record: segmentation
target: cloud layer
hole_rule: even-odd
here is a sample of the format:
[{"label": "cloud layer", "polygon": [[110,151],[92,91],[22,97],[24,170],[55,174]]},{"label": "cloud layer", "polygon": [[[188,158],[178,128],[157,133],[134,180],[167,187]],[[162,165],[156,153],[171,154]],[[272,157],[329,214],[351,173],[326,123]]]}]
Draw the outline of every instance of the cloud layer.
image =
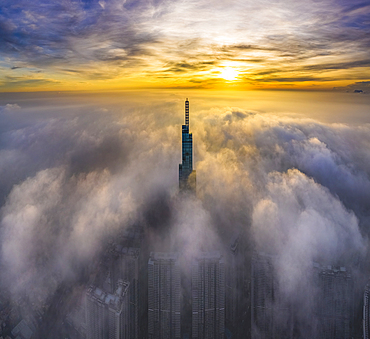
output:
[{"label": "cloud layer", "polygon": [[[170,97],[165,104],[146,106],[117,105],[108,109],[103,105],[92,110],[88,103],[59,107],[53,100],[31,107],[14,104],[3,106],[0,113],[4,123],[1,133],[0,168],[2,206],[1,211],[1,254],[2,282],[15,295],[28,294],[40,303],[52,294],[62,281],[78,279],[79,267],[88,265],[100,254],[108,241],[133,224],[143,224],[152,235],[151,240],[163,248],[158,232],[172,235],[172,245],[180,244],[183,251],[190,254],[202,249],[219,249],[237,233],[244,233],[257,250],[278,254],[280,259],[275,263],[278,276],[287,295],[294,300],[298,296],[303,271],[312,266],[313,261],[344,265],[355,272],[365,260],[368,248],[370,185],[370,125],[352,126],[337,124],[326,124],[310,119],[263,114],[240,108],[213,109],[196,113],[191,118],[191,128],[195,138],[195,155],[198,200],[184,200],[177,196],[177,178],[180,159],[180,120],[165,110],[178,106]],[[32,110],[49,112],[51,106],[55,113],[31,114]],[[366,278],[368,267],[359,275]]]}]

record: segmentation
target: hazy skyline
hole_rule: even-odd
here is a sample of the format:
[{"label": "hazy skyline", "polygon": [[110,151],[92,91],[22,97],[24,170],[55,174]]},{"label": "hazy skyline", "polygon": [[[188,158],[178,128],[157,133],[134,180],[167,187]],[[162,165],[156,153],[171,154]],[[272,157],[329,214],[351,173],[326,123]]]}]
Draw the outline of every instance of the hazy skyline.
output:
[{"label": "hazy skyline", "polygon": [[370,61],[368,51],[370,47],[370,2],[362,0],[305,0],[221,1],[113,0],[109,1],[71,0],[56,2],[37,0],[31,2],[23,0],[2,0],[0,6],[0,91],[101,90],[145,88],[273,89],[340,90],[369,89]]},{"label": "hazy skyline", "polygon": [[[3,237],[3,254],[8,253],[10,259],[22,258],[18,263],[31,269],[28,245],[38,250],[38,241],[45,243],[57,241],[60,246],[72,247],[84,257],[94,251],[102,236],[142,218],[140,210],[144,209],[159,197],[167,204],[176,193],[178,185],[178,164],[181,158],[181,124],[183,120],[183,101],[179,95],[159,98],[155,96],[140,105],[135,98],[108,97],[104,99],[75,97],[24,99],[3,106],[0,112],[2,120],[1,178],[2,230],[10,233]],[[194,137],[194,157],[197,174],[197,195],[200,200],[199,215],[192,213],[192,221],[186,221],[186,212],[180,210],[173,213],[182,215],[183,221],[155,218],[146,222],[173,226],[175,232],[189,230],[185,235],[192,239],[196,233],[198,241],[189,241],[194,251],[202,238],[194,225],[215,231],[221,227],[231,232],[235,227],[250,228],[251,223],[258,226],[254,231],[256,239],[269,234],[264,232],[265,227],[293,227],[294,223],[261,222],[260,214],[272,217],[276,214],[262,212],[271,204],[276,205],[282,216],[275,218],[290,218],[299,224],[301,204],[307,205],[324,219],[329,217],[357,236],[351,236],[352,241],[359,244],[364,241],[356,230],[358,222],[364,235],[368,233],[368,207],[370,184],[369,125],[318,122],[308,116],[252,111],[236,107],[216,107],[207,101],[198,99],[198,105],[190,103],[191,119],[190,124]],[[331,221],[322,231],[329,227],[339,233],[328,256],[341,251],[342,245],[349,240]],[[311,198],[298,197],[299,205],[282,198],[273,191],[286,187],[299,196],[303,191]],[[19,242],[30,232],[36,232],[43,224],[46,235],[39,238],[38,231],[21,246],[13,247],[12,241]],[[59,258],[57,247],[47,245],[61,265],[69,262]],[[16,272],[16,277],[22,281],[25,277],[23,271],[18,271],[15,264],[8,267]],[[322,238],[317,230],[312,236],[318,240],[331,242],[332,238]],[[333,215],[324,209],[325,205],[335,206],[336,211]],[[300,238],[300,241],[311,242],[312,237]],[[57,236],[51,230],[56,227],[60,230]],[[352,250],[363,252],[362,246]],[[73,237],[63,241],[58,237]],[[284,206],[292,203],[287,212]],[[62,250],[68,257],[71,252]],[[17,257],[12,256],[16,247]],[[208,213],[214,214],[211,221]],[[169,209],[175,208],[170,202]]]},{"label": "hazy skyline", "polygon": [[175,248],[182,253],[182,269],[187,273],[190,258],[203,249],[227,251],[228,243],[235,233],[242,232],[249,246],[245,251],[259,250],[279,255],[274,263],[276,278],[282,288],[286,302],[301,305],[300,324],[301,338],[311,338],[307,329],[318,305],[300,290],[314,291],[316,287],[310,268],[314,262],[346,266],[356,278],[356,305],[360,305],[362,289],[369,275],[368,259],[370,170],[368,96],[349,93],[254,92],[250,95],[241,94],[219,95],[213,100],[207,92],[190,100],[190,125],[194,138],[194,161],[197,174],[197,200],[178,197],[178,165],[181,160],[181,125],[184,121],[184,99],[181,93],[142,92],[121,94],[25,93],[2,94],[0,99],[1,139],[0,157],[1,239],[0,263],[2,271],[0,286],[9,293],[11,301],[25,295],[34,305],[22,314],[33,314],[55,295],[60,285],[75,281],[97,260],[108,243],[133,225],[142,225],[146,231],[151,248],[163,251]]},{"label": "hazy skyline", "polygon": [[[177,251],[181,253],[180,266],[182,277],[191,277],[190,259],[203,251],[219,251],[225,260],[225,269],[240,274],[228,290],[241,306],[234,322],[244,322],[240,331],[250,331],[251,260],[253,251],[266,253],[273,259],[270,274],[284,303],[300,310],[294,315],[295,337],[302,339],[315,337],[312,322],[319,323],[319,285],[312,268],[314,263],[344,268],[353,277],[355,317],[353,331],[356,339],[361,339],[361,305],[365,286],[370,276],[369,258],[370,214],[370,0],[263,0],[259,1],[183,0],[70,0],[52,1],[0,0],[0,308],[8,302],[13,316],[6,319],[9,334],[19,319],[36,319],[40,339],[47,333],[65,338],[63,331],[58,331],[70,310],[57,296],[74,299],[94,280],[109,248],[122,240],[132,227],[140,237],[144,267],[151,251]],[[185,97],[190,100],[190,131],[193,136],[193,168],[196,172],[196,192],[195,196],[179,194],[179,164],[181,160],[181,126],[184,122]],[[144,315],[138,325],[146,338]],[[183,302],[190,290],[182,289]]]}]

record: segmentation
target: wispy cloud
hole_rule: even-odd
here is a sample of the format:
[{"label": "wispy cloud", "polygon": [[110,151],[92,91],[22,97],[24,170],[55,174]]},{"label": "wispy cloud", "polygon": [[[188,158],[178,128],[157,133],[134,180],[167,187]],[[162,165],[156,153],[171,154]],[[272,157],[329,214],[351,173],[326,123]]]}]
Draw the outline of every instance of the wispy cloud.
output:
[{"label": "wispy cloud", "polygon": [[[294,78],[305,66],[314,76],[317,71],[335,69],[352,71],[360,67],[370,77],[367,52],[370,44],[368,16],[370,12],[369,3],[362,1],[285,1],[265,0],[257,2],[211,1],[124,1],[120,0],[106,1],[64,1],[59,3],[37,0],[31,3],[24,0],[15,2],[6,0],[0,11],[0,53],[10,68],[22,63],[31,67],[41,68],[57,78],[62,69],[71,69],[76,73],[74,77],[66,77],[66,82],[94,78],[95,72],[105,74],[98,79],[121,80],[128,77],[143,80],[147,74],[166,72],[171,75],[172,83],[178,77],[178,73],[184,73],[188,76],[180,78],[183,84],[198,74],[209,69],[206,65],[222,65],[231,61],[240,72],[248,72],[250,77],[275,67],[282,68],[282,78]],[[334,81],[345,81],[347,75],[343,75]],[[213,77],[208,74],[201,74],[202,78]],[[290,65],[289,70],[284,71],[285,65]],[[320,79],[314,79],[318,84]]]}]

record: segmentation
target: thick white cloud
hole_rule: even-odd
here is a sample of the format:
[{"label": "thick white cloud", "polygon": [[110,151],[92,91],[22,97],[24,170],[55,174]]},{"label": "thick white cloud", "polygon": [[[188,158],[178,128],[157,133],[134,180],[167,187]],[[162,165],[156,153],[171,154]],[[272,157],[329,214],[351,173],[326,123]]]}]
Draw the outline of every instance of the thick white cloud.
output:
[{"label": "thick white cloud", "polygon": [[57,113],[41,116],[34,113],[34,119],[16,121],[18,116],[0,112],[6,123],[1,135],[3,141],[0,158],[2,207],[1,212],[1,261],[3,278],[17,295],[31,289],[43,291],[44,298],[53,294],[59,282],[74,276],[76,268],[93,260],[108,241],[134,222],[146,226],[152,241],[165,248],[162,234],[169,234],[169,244],[190,254],[203,249],[220,249],[235,233],[242,230],[257,249],[279,255],[274,266],[287,296],[294,299],[302,285],[302,278],[306,277],[305,283],[308,289],[312,281],[305,273],[315,260],[327,263],[339,263],[355,270],[353,258],[360,262],[366,254],[369,219],[369,163],[370,125],[352,126],[320,123],[314,120],[255,113],[238,108],[215,108],[192,115],[191,128],[194,134],[195,162],[197,173],[198,201],[177,197],[178,164],[181,160],[180,123],[167,107],[174,102],[170,99],[163,104],[102,108],[78,105],[63,114],[63,108],[54,107]]},{"label": "thick white cloud", "polygon": [[346,209],[336,196],[332,195],[329,190],[318,184],[298,170],[294,169],[284,173],[274,172],[268,176],[267,193],[265,197],[256,203],[253,213],[252,231],[254,235],[257,250],[277,255],[277,270],[282,287],[287,289],[289,293],[298,293],[302,283],[301,278],[312,266],[315,261],[325,264],[340,264],[349,263],[354,254],[358,256],[365,253],[365,243],[360,232],[357,219],[353,212]]}]

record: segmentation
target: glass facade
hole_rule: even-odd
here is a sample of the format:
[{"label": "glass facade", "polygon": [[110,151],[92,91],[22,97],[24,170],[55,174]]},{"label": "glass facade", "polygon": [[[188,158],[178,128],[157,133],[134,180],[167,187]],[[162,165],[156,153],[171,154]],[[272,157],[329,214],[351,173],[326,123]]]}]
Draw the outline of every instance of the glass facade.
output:
[{"label": "glass facade", "polygon": [[182,127],[182,162],[179,166],[179,182],[180,190],[195,190],[195,171],[193,171],[193,142],[192,135],[189,131],[189,102],[186,98],[185,105],[185,123]]}]

